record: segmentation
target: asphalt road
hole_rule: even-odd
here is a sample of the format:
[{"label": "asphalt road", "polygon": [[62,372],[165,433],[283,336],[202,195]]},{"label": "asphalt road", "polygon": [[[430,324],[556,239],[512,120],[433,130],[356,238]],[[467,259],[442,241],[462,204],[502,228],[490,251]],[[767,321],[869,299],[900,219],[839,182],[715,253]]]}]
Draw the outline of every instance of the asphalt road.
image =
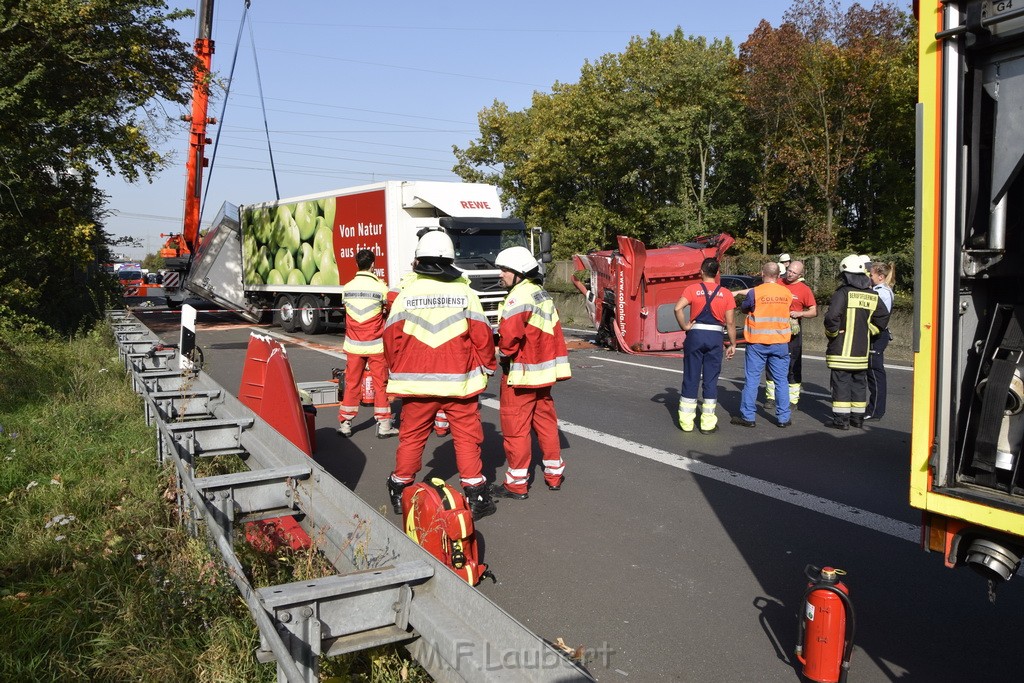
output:
[{"label": "asphalt road", "polygon": [[[845,568],[858,623],[850,682],[898,681],[1021,680],[1024,658],[1018,635],[1024,621],[1024,587],[1011,582],[1002,588],[995,605],[988,603],[985,582],[968,570],[948,570],[917,546],[919,516],[908,504],[911,373],[905,365],[889,370],[889,412],[883,421],[841,433],[822,427],[828,413],[828,375],[822,359],[809,349],[804,359],[805,395],[789,429],[780,429],[760,410],[753,430],[728,424],[729,415],[737,414],[742,383],[742,353],[726,364],[720,383],[720,431],[714,435],[684,434],[675,425],[681,359],[622,355],[595,348],[582,331],[569,352],[574,377],[554,389],[561,424],[567,482],[560,492],[535,485],[526,501],[501,500],[496,514],[478,523],[484,558],[499,579],[478,589],[539,635],[587,648],[589,669],[599,681],[800,681],[793,654],[806,564]],[[362,408],[351,440],[336,436],[336,409],[324,406],[318,411],[316,460],[370,504],[386,510],[385,480],[393,466],[396,439],[376,440],[370,408]],[[282,336],[279,330],[254,327],[223,313],[200,312],[197,343],[205,351],[206,371],[225,388],[237,392],[248,336],[253,329]],[[296,382],[328,380],[333,367],[345,366],[337,333],[308,338],[300,333],[288,338],[288,355]],[[482,397],[485,475],[492,480],[503,473],[503,454],[498,423],[496,379]],[[432,436],[425,451],[423,476],[440,476],[457,485],[451,439]],[[141,319],[168,339],[176,339],[176,316],[158,307],[138,310]]]}]

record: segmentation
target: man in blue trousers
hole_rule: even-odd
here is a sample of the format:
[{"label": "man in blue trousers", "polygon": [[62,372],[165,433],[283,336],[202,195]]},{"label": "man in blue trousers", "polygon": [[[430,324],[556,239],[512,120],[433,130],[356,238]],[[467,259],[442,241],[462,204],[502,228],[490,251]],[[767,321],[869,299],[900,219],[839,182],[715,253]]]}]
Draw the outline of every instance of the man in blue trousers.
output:
[{"label": "man in blue trousers", "polygon": [[777,282],[779,275],[779,265],[769,262],[762,267],[762,284],[748,291],[740,307],[747,315],[744,330],[744,337],[747,343],[745,353],[745,382],[741,398],[740,414],[731,419],[732,424],[750,428],[755,427],[755,403],[761,380],[761,375],[767,366],[768,375],[776,384],[776,425],[783,428],[791,425],[791,418],[788,382],[789,356],[789,342],[791,338],[790,309],[792,294],[787,288]]}]

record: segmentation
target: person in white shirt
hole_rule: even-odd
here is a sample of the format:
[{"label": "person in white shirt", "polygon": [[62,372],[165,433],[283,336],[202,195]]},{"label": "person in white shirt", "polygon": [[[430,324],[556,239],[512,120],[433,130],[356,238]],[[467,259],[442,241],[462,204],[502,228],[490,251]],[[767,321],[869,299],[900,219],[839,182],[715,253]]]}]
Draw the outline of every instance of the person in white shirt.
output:
[{"label": "person in white shirt", "polygon": [[[887,381],[884,363],[884,352],[892,337],[887,327],[872,342],[868,375],[868,388],[869,396],[865,414],[865,420],[880,420],[886,412],[886,397]],[[893,305],[894,264],[881,262],[868,262],[866,266],[874,291],[878,294],[880,301],[891,313]]]}]

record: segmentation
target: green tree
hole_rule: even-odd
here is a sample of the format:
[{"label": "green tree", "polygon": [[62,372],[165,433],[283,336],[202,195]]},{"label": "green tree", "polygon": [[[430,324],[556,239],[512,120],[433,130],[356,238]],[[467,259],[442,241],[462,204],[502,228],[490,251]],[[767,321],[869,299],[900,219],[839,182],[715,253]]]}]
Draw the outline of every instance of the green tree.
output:
[{"label": "green tree", "polygon": [[165,260],[157,254],[151,253],[145,256],[141,262],[141,267],[148,270],[152,273],[157,272],[165,267]]},{"label": "green tree", "polygon": [[169,115],[162,104],[187,102],[194,60],[189,45],[181,40],[169,22],[192,15],[190,11],[169,11],[162,0],[8,0],[0,9],[0,312],[30,313],[59,330],[75,330],[102,311],[113,288],[102,278],[93,276],[89,265],[107,258],[110,239],[102,227],[104,194],[95,185],[96,174],[118,172],[130,181],[151,177],[166,162],[155,146],[167,129]]},{"label": "green tree", "polygon": [[480,137],[464,149],[454,148],[458,163],[453,170],[464,179],[497,183],[506,201],[523,219],[554,231],[556,257],[563,258],[580,251],[611,246],[617,233],[636,237],[654,247],[732,228],[742,216],[743,193],[737,189],[735,170],[743,163],[741,103],[738,96],[738,71],[731,42],[688,37],[679,29],[664,38],[653,32],[647,39],[633,38],[623,53],[606,55],[595,63],[585,62],[577,84],[554,84],[551,94],[535,93],[530,108],[514,113],[500,101],[479,113]]},{"label": "green tree", "polygon": [[[739,50],[744,72],[744,92],[749,114],[763,143],[755,191],[762,206],[778,205],[791,216],[804,216],[802,242],[829,249],[841,241],[837,211],[850,226],[852,213],[844,192],[868,192],[857,204],[860,210],[880,211],[878,203],[886,198],[869,190],[868,175],[877,187],[880,178],[892,183],[904,178],[897,170],[912,139],[897,140],[883,133],[883,127],[892,124],[890,117],[904,117],[914,79],[906,59],[912,42],[909,17],[891,3],[877,2],[868,10],[856,4],[841,12],[837,0],[796,0],[778,30],[763,21]],[[785,183],[773,181],[781,167],[789,173]],[[912,118],[895,123],[899,130],[912,123]],[[876,172],[853,179],[874,164]]]}]

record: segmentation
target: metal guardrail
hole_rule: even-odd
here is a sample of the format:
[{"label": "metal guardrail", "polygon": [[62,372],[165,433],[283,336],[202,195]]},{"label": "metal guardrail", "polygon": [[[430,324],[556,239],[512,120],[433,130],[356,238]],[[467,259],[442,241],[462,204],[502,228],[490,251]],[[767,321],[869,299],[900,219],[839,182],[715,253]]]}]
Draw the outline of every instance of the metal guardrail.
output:
[{"label": "metal guardrail", "polygon": [[[256,655],[260,662],[276,661],[279,680],[295,683],[318,681],[320,655],[332,656],[390,643],[402,644],[432,677],[443,683],[506,681],[564,682],[593,680],[590,675],[457,576],[201,371],[181,371],[175,350],[160,350],[161,340],[128,312],[112,311],[108,315],[124,365],[131,375],[134,389],[143,398],[147,423],[156,427],[156,452],[160,465],[173,461],[178,476],[180,517],[194,534],[203,525],[260,630],[261,646]],[[252,586],[233,548],[234,532],[242,523],[294,514],[317,548],[338,572],[334,576],[262,588]],[[201,459],[237,454],[250,470],[211,477],[196,476],[196,465]]]}]

